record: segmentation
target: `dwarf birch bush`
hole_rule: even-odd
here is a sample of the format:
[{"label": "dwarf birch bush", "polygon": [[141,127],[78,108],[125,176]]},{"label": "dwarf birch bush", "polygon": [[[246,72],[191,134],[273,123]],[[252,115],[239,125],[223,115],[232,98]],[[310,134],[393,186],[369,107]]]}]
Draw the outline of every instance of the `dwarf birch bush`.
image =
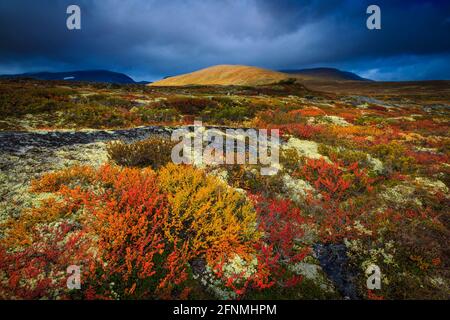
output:
[{"label": "dwarf birch bush", "polygon": [[186,166],[180,166],[169,164],[160,170],[159,177],[162,189],[167,193],[171,210],[165,232],[167,238],[173,240],[177,235],[189,240],[189,248],[193,255],[205,254],[210,262],[222,256],[231,256],[234,248],[240,248],[245,243],[255,241],[259,237],[256,227],[256,213],[252,205],[243,194],[229,187],[215,177],[208,176],[201,170]]}]

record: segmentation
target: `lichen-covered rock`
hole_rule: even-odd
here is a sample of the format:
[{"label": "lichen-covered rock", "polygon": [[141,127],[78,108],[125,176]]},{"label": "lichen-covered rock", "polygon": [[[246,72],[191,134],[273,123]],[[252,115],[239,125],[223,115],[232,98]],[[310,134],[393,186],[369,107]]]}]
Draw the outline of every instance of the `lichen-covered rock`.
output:
[{"label": "lichen-covered rock", "polygon": [[300,202],[305,200],[308,194],[312,194],[315,190],[308,182],[301,179],[294,178],[287,174],[284,174],[282,178],[284,190],[283,191],[295,202]]},{"label": "lichen-covered rock", "polygon": [[[219,279],[209,265],[207,266],[200,272],[194,272],[193,278],[197,280],[210,292],[218,299],[226,300],[227,299],[236,299],[237,295],[234,291],[224,285],[223,279]],[[238,277],[244,280],[247,279],[254,274],[257,270],[258,261],[256,257],[250,261],[243,260],[239,255],[236,255],[222,266],[223,276],[226,278]]]},{"label": "lichen-covered rock", "polygon": [[420,208],[422,207],[422,202],[416,197],[414,195],[416,188],[413,186],[405,184],[400,184],[393,187],[389,188],[380,194],[380,197],[385,201],[395,207],[400,208],[405,208],[413,206],[413,207]]},{"label": "lichen-covered rock", "polygon": [[320,154],[318,150],[318,143],[311,141],[307,140],[303,140],[296,138],[291,137],[287,142],[282,148],[287,149],[291,148],[295,149],[300,156],[304,156],[308,158],[315,159],[324,158],[328,161],[330,161],[327,157]]},{"label": "lichen-covered rock", "polygon": [[209,174],[213,175],[213,176],[217,177],[217,178],[225,183],[227,183],[228,177],[228,172],[225,170],[215,169],[217,170],[212,170]]},{"label": "lichen-covered rock", "polygon": [[422,187],[428,190],[432,193],[441,192],[445,194],[448,194],[449,189],[448,188],[442,181],[438,180],[432,180],[428,178],[422,177],[417,177],[415,180],[416,184],[417,183]]},{"label": "lichen-covered rock", "polygon": [[378,174],[382,174],[384,170],[383,162],[380,160],[371,156],[368,153],[367,158],[367,160],[372,167],[372,170]]},{"label": "lichen-covered rock", "polygon": [[304,262],[300,262],[290,266],[290,270],[296,274],[301,275],[306,279],[310,280],[318,287],[322,290],[328,293],[334,293],[336,290],[333,284],[330,280],[326,275],[319,263],[315,258],[311,257],[307,257]]},{"label": "lichen-covered rock", "polygon": [[311,125],[318,124],[325,124],[345,127],[346,126],[350,126],[351,124],[341,117],[333,115],[324,115],[326,116],[316,117],[312,117],[308,118],[308,124],[313,124]]},{"label": "lichen-covered rock", "polygon": [[343,118],[338,116],[331,115],[327,115],[322,118],[325,120],[325,121],[338,126],[347,126],[352,125],[348,122]]},{"label": "lichen-covered rock", "polygon": [[236,293],[230,289],[224,286],[222,279],[217,278],[211,267],[205,266],[201,273],[194,270],[193,275],[193,279],[197,280],[206,290],[212,294],[215,298],[223,300],[234,299],[237,297]]},{"label": "lichen-covered rock", "polygon": [[65,145],[60,147],[50,147],[45,144],[37,145],[26,148],[22,147],[14,151],[8,151],[4,150],[0,155],[0,166],[2,169],[0,176],[0,223],[5,221],[9,218],[19,216],[24,208],[31,207],[41,200],[46,195],[34,194],[29,192],[29,184],[32,179],[39,178],[43,173],[61,169],[74,165],[82,165],[86,164],[96,166],[100,165],[108,160],[105,142],[93,142],[95,143]]}]

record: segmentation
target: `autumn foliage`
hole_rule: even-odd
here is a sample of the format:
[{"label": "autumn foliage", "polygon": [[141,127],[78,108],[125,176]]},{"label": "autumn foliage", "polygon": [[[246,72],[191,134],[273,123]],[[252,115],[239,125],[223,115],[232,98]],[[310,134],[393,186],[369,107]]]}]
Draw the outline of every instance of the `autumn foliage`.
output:
[{"label": "autumn foliage", "polygon": [[[252,204],[245,196],[198,169],[170,164],[156,173],[150,169],[124,168],[106,165],[96,169],[89,167],[74,167],[45,175],[32,183],[33,192],[53,192],[58,196],[44,199],[40,205],[24,213],[18,221],[7,224],[7,236],[2,242],[3,261],[8,265],[2,277],[13,279],[15,275],[27,272],[30,264],[34,264],[33,251],[37,242],[44,241],[43,248],[47,248],[42,261],[51,261],[51,265],[35,263],[34,272],[42,275],[44,282],[38,284],[37,289],[22,288],[15,293],[19,297],[55,295],[47,270],[61,274],[61,280],[58,284],[58,292],[63,292],[65,296],[81,296],[78,292],[72,293],[64,291],[65,270],[69,260],[76,264],[83,263],[84,290],[81,294],[86,298],[106,298],[185,297],[190,291],[184,284],[189,277],[189,263],[194,259],[204,259],[220,276],[219,265],[227,263],[237,255],[249,260],[255,257],[262,261],[258,264],[259,272],[244,282],[258,283],[260,288],[270,287],[268,280],[273,269],[269,260],[292,254],[283,243],[277,235],[270,236],[269,241],[260,242],[261,235],[267,233],[272,220],[263,218],[258,229],[257,214]],[[61,251],[70,252],[61,242],[51,241],[42,235],[42,225],[66,220],[77,226],[76,232],[69,228],[63,228],[63,236],[72,239],[67,244],[73,246],[79,242],[91,249],[70,251],[74,256],[69,258],[61,255],[55,260],[49,259],[50,255]],[[19,250],[10,254],[7,248],[14,245]],[[232,287],[233,280],[227,279],[227,283]],[[242,287],[235,292],[243,294]],[[12,259],[18,263],[11,264]]]},{"label": "autumn foliage", "polygon": [[207,175],[203,172],[188,166],[179,166],[170,164],[160,170],[159,177],[162,189],[168,194],[168,199],[171,209],[168,220],[164,230],[166,238],[173,242],[181,235],[187,240],[190,254],[194,256],[204,254],[209,263],[223,259],[231,258],[237,250],[246,253],[253,250],[248,246],[260,236],[256,229],[256,214],[251,203],[247,200],[244,195],[234,190],[215,178]]},{"label": "autumn foliage", "polygon": [[31,230],[29,235],[33,243],[24,247],[20,250],[10,252],[2,243],[0,247],[0,299],[55,299],[68,297],[66,285],[67,277],[66,268],[71,265],[86,265],[92,261],[93,255],[91,244],[84,232],[74,222],[63,221],[49,225],[37,225]]},{"label": "autumn foliage", "polygon": [[355,225],[355,223],[365,223],[366,219],[362,219],[364,215],[368,214],[367,207],[363,204],[354,203],[353,198],[362,194],[372,192],[373,179],[369,177],[365,171],[360,169],[356,163],[346,166],[342,163],[329,163],[323,158],[319,159],[307,159],[305,164],[298,169],[293,175],[300,177],[311,183],[318,194],[314,195],[310,194],[307,199],[310,206],[316,211],[314,216],[319,227],[319,232],[323,241],[338,241],[344,238],[350,239],[360,235],[359,225]]},{"label": "autumn foliage", "polygon": [[[37,241],[47,241],[43,247],[58,248],[51,251],[60,250],[72,255],[73,264],[79,265],[83,262],[84,281],[86,290],[83,294],[86,298],[143,297],[165,297],[171,294],[171,286],[186,278],[180,277],[187,262],[182,260],[177,268],[180,272],[174,278],[172,270],[174,263],[173,249],[175,244],[164,242],[163,227],[167,222],[168,204],[165,195],[160,191],[155,174],[151,169],[123,169],[106,165],[97,170],[87,167],[70,168],[59,172],[47,174],[41,179],[33,183],[33,191],[57,191],[59,201],[55,199],[45,201],[38,207],[25,214],[15,225],[22,226],[22,232],[27,235],[28,243],[23,240],[20,253],[8,254],[5,246],[2,251],[8,260],[14,258],[20,260],[8,272],[10,276],[22,271],[23,266],[32,263],[33,257],[28,252],[34,248]],[[72,219],[78,221],[82,241],[89,243],[89,248],[95,252],[86,262],[77,254],[83,255],[84,251],[67,251],[65,247],[59,247],[59,243],[43,238],[40,226],[42,219],[33,218],[38,212],[42,215],[57,221],[68,214],[67,209],[70,205],[72,212]],[[52,266],[55,272],[64,273],[68,265],[65,260],[58,259]],[[49,185],[49,181],[71,183],[70,178],[83,181],[86,183],[72,188],[64,184],[53,183]],[[3,243],[8,245],[8,240],[17,236],[17,227],[12,227],[9,235]],[[36,272],[46,274],[47,265],[36,265]],[[176,255],[177,262],[184,256]],[[20,296],[25,297],[31,292],[26,292]],[[54,214],[53,210],[61,214]],[[158,268],[154,265],[158,261]],[[162,269],[159,265],[162,261]]]}]

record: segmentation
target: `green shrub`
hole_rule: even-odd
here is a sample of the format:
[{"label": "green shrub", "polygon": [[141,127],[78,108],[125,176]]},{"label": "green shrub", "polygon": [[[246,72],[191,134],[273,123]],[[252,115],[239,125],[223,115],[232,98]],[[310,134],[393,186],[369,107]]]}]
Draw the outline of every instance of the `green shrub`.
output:
[{"label": "green shrub", "polygon": [[234,122],[243,121],[248,119],[254,115],[246,106],[241,106],[239,105],[235,106],[231,106],[225,105],[227,106],[222,106],[214,108],[208,108],[204,110],[201,114],[202,118],[206,121],[211,121],[218,124],[226,124],[230,122]]},{"label": "green shrub", "polygon": [[116,96],[112,96],[107,94],[96,94],[85,97],[86,103],[91,104],[100,104],[105,106],[114,107],[121,107],[129,109],[135,105],[134,101],[127,100]]},{"label": "green shrub", "polygon": [[0,87],[0,115],[3,117],[19,117],[26,114],[36,114],[48,112],[53,112],[66,109],[71,105],[69,95],[75,92],[72,90],[61,88],[55,88],[37,87],[26,84],[25,85],[18,83],[3,83]]},{"label": "green shrub", "polygon": [[151,166],[154,170],[166,164],[171,161],[171,152],[176,143],[165,137],[153,136],[145,140],[131,143],[128,144],[122,141],[116,142],[112,142],[107,145],[108,158],[119,165],[133,167],[144,167]]},{"label": "green shrub", "polygon": [[261,111],[256,114],[257,119],[261,122],[268,124],[279,125],[283,124],[300,123],[305,123],[307,119],[301,113],[291,112],[287,112],[280,109],[276,109],[278,110],[273,110]]},{"label": "green shrub", "polygon": [[286,79],[281,80],[276,84],[287,85],[291,85],[295,83],[296,83],[297,79],[295,78],[288,78]]},{"label": "green shrub", "polygon": [[152,108],[140,107],[137,112],[140,116],[143,122],[171,122],[176,121],[180,119],[180,114],[176,109],[172,108],[165,109],[161,108]]},{"label": "green shrub", "polygon": [[217,106],[217,102],[210,99],[204,98],[177,97],[179,98],[173,98],[168,100],[163,103],[168,108],[175,109],[182,114],[187,115],[198,115],[202,111],[207,108],[213,108]]},{"label": "green shrub", "polygon": [[141,122],[140,116],[124,108],[112,107],[94,104],[80,105],[75,105],[61,114],[61,123],[67,127],[71,127],[103,128],[126,127],[133,125],[139,125]]},{"label": "green shrub", "polygon": [[280,172],[274,175],[262,175],[260,171],[260,165],[226,165],[224,167],[227,172],[227,181],[231,186],[249,191],[254,194],[261,194],[265,196],[272,196],[278,193],[282,190],[283,186],[282,176]]},{"label": "green shrub", "polygon": [[384,144],[376,145],[370,148],[370,153],[376,157],[383,161],[385,168],[390,172],[396,171],[404,173],[411,173],[415,171],[416,167],[414,158],[406,155],[407,151],[406,147],[396,142],[391,142],[388,144]]},{"label": "green shrub", "polygon": [[292,172],[298,169],[298,168],[303,162],[302,156],[300,156],[296,149],[292,148],[287,148],[289,149],[284,149],[280,154],[280,162],[285,170],[289,171],[287,172]]},{"label": "green shrub", "polygon": [[318,150],[320,154],[329,157],[333,161],[337,160],[342,161],[345,165],[349,165],[356,162],[358,163],[359,167],[364,168],[369,167],[369,163],[368,158],[366,153],[361,151],[355,150],[351,150],[346,148],[338,147],[334,147],[323,144],[319,144]]},{"label": "green shrub", "polygon": [[371,115],[365,115],[356,119],[354,122],[357,125],[384,125],[388,123],[387,119],[382,117]]}]

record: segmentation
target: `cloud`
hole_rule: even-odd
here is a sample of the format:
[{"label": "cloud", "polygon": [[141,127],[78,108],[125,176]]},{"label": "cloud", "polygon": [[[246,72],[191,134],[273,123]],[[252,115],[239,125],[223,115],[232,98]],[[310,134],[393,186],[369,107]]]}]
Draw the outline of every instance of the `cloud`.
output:
[{"label": "cloud", "polygon": [[351,70],[364,77],[375,80],[383,80],[398,81],[410,79],[421,80],[444,80],[449,79],[448,75],[450,75],[450,64],[447,62],[450,61],[450,54],[444,54],[442,55],[418,56],[403,56],[385,59],[362,63],[367,68],[367,65],[378,66],[370,69],[359,68]]},{"label": "cloud", "polygon": [[[211,65],[227,63],[256,65],[276,69],[326,65],[344,66],[364,72],[379,70],[375,76],[392,78],[415,77],[416,73],[408,71],[412,68],[424,68],[422,72],[450,79],[448,68],[435,67],[444,61],[438,59],[433,63],[428,60],[450,53],[450,24],[446,23],[450,9],[449,1],[410,1],[406,2],[376,1],[382,11],[382,30],[370,31],[365,26],[368,1],[321,1],[315,0],[301,1],[238,0],[209,1],[181,0],[164,1],[134,0],[126,1],[114,0],[92,1],[40,0],[5,0],[0,3],[0,72],[104,68],[128,73],[137,79],[155,80],[164,76],[187,72]],[[66,9],[69,4],[79,4],[82,12],[82,30],[70,31],[65,28]],[[374,66],[375,61],[386,65]],[[389,67],[399,73],[388,72]],[[414,61],[405,57],[415,56]]]}]

